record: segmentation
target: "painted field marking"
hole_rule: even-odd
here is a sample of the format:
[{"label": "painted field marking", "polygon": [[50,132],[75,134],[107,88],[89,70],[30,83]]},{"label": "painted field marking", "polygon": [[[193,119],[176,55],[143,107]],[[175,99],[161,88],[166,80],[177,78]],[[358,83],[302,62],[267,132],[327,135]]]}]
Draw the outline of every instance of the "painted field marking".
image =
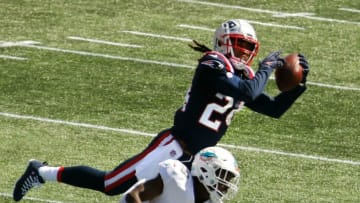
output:
[{"label": "painted field marking", "polygon": [[[308,81],[307,84],[309,84],[317,86],[332,88],[336,89],[351,90],[360,91],[360,88],[354,87],[350,87],[334,85],[320,83],[312,82]],[[149,36],[150,37],[163,38],[175,40],[179,40],[179,38],[171,36],[159,35],[148,33],[141,32],[135,31],[125,31],[131,34],[136,34],[134,35],[141,33],[141,35]],[[186,28],[203,30],[208,31],[214,31],[214,29],[209,29],[211,28],[197,26],[182,24],[179,25],[179,27],[183,27]],[[189,65],[183,65],[186,66],[188,68],[196,68]],[[192,41],[191,39],[187,38],[186,38],[188,42],[188,40]],[[272,76],[270,79],[274,79]],[[180,38],[182,39],[184,38]],[[182,41],[184,40],[180,40]],[[179,67],[178,65],[177,67]]]},{"label": "painted field marking", "polygon": [[17,41],[13,42],[9,41],[0,41],[0,48],[4,48],[18,46],[31,45],[40,44],[39,42],[28,40],[24,41]]},{"label": "painted field marking", "polygon": [[[42,199],[30,197],[28,197],[27,196],[23,198],[23,200],[27,200],[39,202],[54,203],[65,203],[65,202],[53,200]],[[12,198],[12,194],[4,193],[0,192],[0,196]],[[69,203],[68,201],[67,203]]]},{"label": "painted field marking", "polygon": [[330,22],[342,23],[347,24],[351,24],[360,25],[360,22],[347,21],[345,20],[333,19],[321,17],[312,16],[308,15],[303,15],[305,16],[298,16],[301,17],[306,18],[308,19],[321,21]]},{"label": "painted field marking", "polygon": [[181,41],[190,42],[192,41],[192,39],[179,37],[175,37],[163,35],[155,34],[151,33],[147,33],[135,31],[131,31],[123,30],[125,31],[121,31],[119,32],[134,34],[132,35],[137,35],[153,37],[167,39],[177,40]]},{"label": "painted field marking", "polygon": [[76,36],[70,36],[66,38],[80,41],[84,41],[96,43],[109,45],[125,47],[138,48],[140,48],[144,46],[130,44],[122,43],[120,43],[108,41],[96,39],[85,38]]},{"label": "painted field marking", "polygon": [[29,120],[33,120],[42,122],[60,124],[74,126],[78,127],[91,128],[101,130],[118,132],[123,133],[139,135],[155,137],[155,134],[141,132],[132,130],[124,129],[114,128],[103,126],[88,124],[84,123],[72,122],[54,119],[43,118],[39,117],[29,116],[14,114],[10,113],[0,112],[0,116],[8,117],[11,118]]},{"label": "painted field marking", "polygon": [[305,83],[309,84],[322,87],[326,87],[335,89],[348,90],[360,91],[360,88],[355,87],[351,87],[343,86],[334,85],[319,83],[308,81]]},{"label": "painted field marking", "polygon": [[[95,129],[109,131],[120,132],[129,134],[134,135],[138,135],[154,137],[157,134],[142,132],[134,130],[115,128],[98,125],[66,121],[54,119],[44,118],[31,116],[21,115],[3,112],[0,112],[0,116],[11,118],[29,120],[33,120],[43,122],[59,124],[75,126]],[[310,159],[338,163],[354,165],[360,165],[360,161],[345,160],[328,158],[324,157],[310,155],[290,153],[281,151],[271,150],[252,147],[248,147],[240,146],[225,144],[218,144],[225,147],[238,149],[248,151],[254,151],[266,153],[273,154],[288,156],[300,158]]]},{"label": "painted field marking", "polygon": [[356,9],[346,8],[339,8],[339,10],[352,12],[359,13],[360,13],[360,10]]},{"label": "painted field marking", "polygon": [[[246,20],[250,23],[264,26],[273,27],[283,28],[290,29],[305,30],[305,28],[301,27],[294,26],[282,25],[270,23],[266,23],[257,21]],[[179,27],[188,28],[192,29],[208,31],[214,32],[216,30],[214,29],[208,28],[206,27],[198,26],[183,24],[181,24],[177,26]]]},{"label": "painted field marking", "polygon": [[86,56],[101,57],[106,58],[119,60],[130,61],[145,63],[161,65],[174,67],[187,68],[193,68],[193,66],[186,65],[168,62],[151,60],[142,59],[119,56],[105,54],[90,52],[81,51],[65,49],[56,48],[43,46],[33,45],[20,45],[23,47],[33,48],[43,50],[59,52],[66,53],[76,54]]},{"label": "painted field marking", "polygon": [[254,12],[264,13],[271,14],[280,14],[280,12],[268,10],[252,8],[240,6],[230,5],[218,3],[207,2],[203,1],[187,0],[176,0],[178,1],[188,3],[199,4],[208,6],[212,6],[225,8],[238,9]]},{"label": "painted field marking", "polygon": [[[52,51],[59,52],[75,54],[87,56],[101,57],[119,60],[132,61],[136,62],[154,64],[168,66],[174,67],[185,68],[194,69],[195,67],[196,66],[173,63],[161,61],[150,60],[135,58],[125,57],[112,55],[97,53],[81,51],[72,50],[55,48],[51,47],[42,46],[34,45],[17,45],[23,47],[34,48],[42,50]],[[360,91],[360,88],[352,87],[340,86],[327,84],[312,82],[308,81],[307,83],[312,85],[331,88],[337,89],[350,90]],[[269,78],[272,79],[274,78]]]},{"label": "painted field marking", "polygon": [[5,55],[0,55],[0,58],[6,59],[19,60],[27,60],[27,58],[13,56]]},{"label": "painted field marking", "polygon": [[323,161],[328,162],[333,162],[345,164],[356,165],[360,165],[360,162],[358,161],[347,160],[335,159],[323,157],[316,156],[310,155],[301,154],[291,153],[279,151],[264,149],[257,148],[253,147],[246,147],[233,145],[225,144],[217,144],[220,146],[224,146],[222,147],[237,149],[247,151],[251,151],[267,153],[272,154],[288,156],[299,158],[310,159]]},{"label": "painted field marking", "polygon": [[246,7],[240,6],[230,5],[218,3],[214,3],[202,1],[190,0],[176,0],[178,1],[188,3],[198,4],[210,6],[220,7],[224,8],[239,9],[254,12],[264,13],[271,14],[275,17],[298,17],[305,18],[313,20],[322,21],[332,22],[343,23],[360,25],[360,22],[356,22],[343,20],[327,18],[319,17],[315,17],[313,13],[290,13],[275,11],[260,9]]},{"label": "painted field marking", "polygon": [[[332,88],[332,89],[349,90],[360,91],[360,88],[354,87],[343,86],[335,85],[320,83],[308,81],[307,80],[306,84],[311,85],[322,87]],[[274,76],[270,76],[270,78],[268,78],[273,80],[275,79]]]},{"label": "painted field marking", "polygon": [[250,23],[255,24],[266,26],[275,27],[281,28],[294,29],[301,30],[305,30],[305,28],[296,26],[282,25],[270,23],[259,22],[257,21],[248,20]]},{"label": "painted field marking", "polygon": [[179,24],[178,26],[177,24],[177,27],[188,28],[197,30],[201,30],[214,32],[216,30],[214,29],[205,27],[192,25],[183,24]]}]

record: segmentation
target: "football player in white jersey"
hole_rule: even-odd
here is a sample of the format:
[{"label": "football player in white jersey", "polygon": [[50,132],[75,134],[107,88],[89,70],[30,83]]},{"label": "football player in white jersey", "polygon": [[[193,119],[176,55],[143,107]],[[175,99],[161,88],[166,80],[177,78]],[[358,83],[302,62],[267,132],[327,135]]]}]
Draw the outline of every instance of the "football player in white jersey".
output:
[{"label": "football player in white jersey", "polygon": [[232,154],[227,150],[220,147],[208,147],[196,154],[192,166],[191,171],[181,162],[177,160],[167,160],[159,164],[158,173],[156,178],[148,180],[143,179],[139,181],[126,192],[120,200],[120,203],[193,203],[222,203],[223,201],[232,199],[238,190],[238,185],[240,174],[237,162]]}]

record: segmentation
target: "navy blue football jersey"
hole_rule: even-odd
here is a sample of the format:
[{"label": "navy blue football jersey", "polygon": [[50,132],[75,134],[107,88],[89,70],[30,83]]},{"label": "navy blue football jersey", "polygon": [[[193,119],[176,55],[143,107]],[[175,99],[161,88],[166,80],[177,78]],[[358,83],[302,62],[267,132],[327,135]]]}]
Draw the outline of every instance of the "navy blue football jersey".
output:
[{"label": "navy blue football jersey", "polygon": [[[236,74],[232,64],[224,55],[218,52],[213,51],[205,53],[199,61],[191,86],[187,92],[183,106],[176,111],[173,126],[171,130],[173,135],[185,142],[188,151],[195,155],[201,149],[210,146],[216,145],[226,131],[231,122],[234,113],[238,111],[245,105],[253,110],[273,117],[277,117],[287,110],[296,98],[292,94],[285,95],[282,102],[263,93],[267,81],[273,70],[265,67],[259,67],[259,69],[255,74],[253,79],[242,79]],[[283,103],[287,104],[278,111],[276,106]],[[286,98],[290,95],[291,99]]]}]

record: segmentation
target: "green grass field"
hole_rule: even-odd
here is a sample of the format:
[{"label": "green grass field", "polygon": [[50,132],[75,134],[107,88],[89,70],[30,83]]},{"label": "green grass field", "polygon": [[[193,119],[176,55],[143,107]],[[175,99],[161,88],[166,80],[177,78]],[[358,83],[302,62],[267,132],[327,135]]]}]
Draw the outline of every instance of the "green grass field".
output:
[{"label": "green grass field", "polygon": [[[48,161],[52,165],[87,165],[109,171],[122,161],[143,149],[152,138],[141,133],[154,134],[172,125],[173,112],[183,103],[186,90],[190,84],[199,54],[187,47],[189,38],[211,45],[213,37],[213,30],[222,22],[231,18],[243,18],[252,22],[257,32],[261,45],[255,64],[271,51],[282,49],[284,55],[295,52],[300,52],[307,56],[311,65],[308,90],[280,120],[272,119],[245,109],[236,115],[228,132],[220,143],[234,153],[240,164],[242,175],[239,192],[234,202],[355,202],[360,202],[360,34],[360,2],[352,0],[317,1],[313,0],[259,0],[247,1],[225,0],[198,1],[172,0],[110,0],[106,1],[94,0],[0,0],[0,170],[0,202],[13,202],[11,197],[13,186],[31,158]],[[74,203],[93,202],[118,202],[119,196],[111,197],[92,191],[55,183],[48,183],[38,190],[32,190],[22,202]],[[274,80],[270,80],[266,92],[275,96],[278,92]],[[24,41],[32,41],[40,44],[30,45]],[[134,130],[135,134],[127,133],[123,130]],[[117,46],[124,43],[132,46]]]}]

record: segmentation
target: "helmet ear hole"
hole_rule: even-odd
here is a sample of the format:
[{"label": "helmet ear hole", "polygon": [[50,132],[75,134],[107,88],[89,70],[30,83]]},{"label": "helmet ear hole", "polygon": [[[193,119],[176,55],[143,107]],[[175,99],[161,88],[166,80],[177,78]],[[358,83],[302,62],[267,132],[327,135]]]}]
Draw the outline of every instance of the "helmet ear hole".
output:
[{"label": "helmet ear hole", "polygon": [[200,168],[203,173],[206,173],[207,172],[206,168],[202,167]]}]

